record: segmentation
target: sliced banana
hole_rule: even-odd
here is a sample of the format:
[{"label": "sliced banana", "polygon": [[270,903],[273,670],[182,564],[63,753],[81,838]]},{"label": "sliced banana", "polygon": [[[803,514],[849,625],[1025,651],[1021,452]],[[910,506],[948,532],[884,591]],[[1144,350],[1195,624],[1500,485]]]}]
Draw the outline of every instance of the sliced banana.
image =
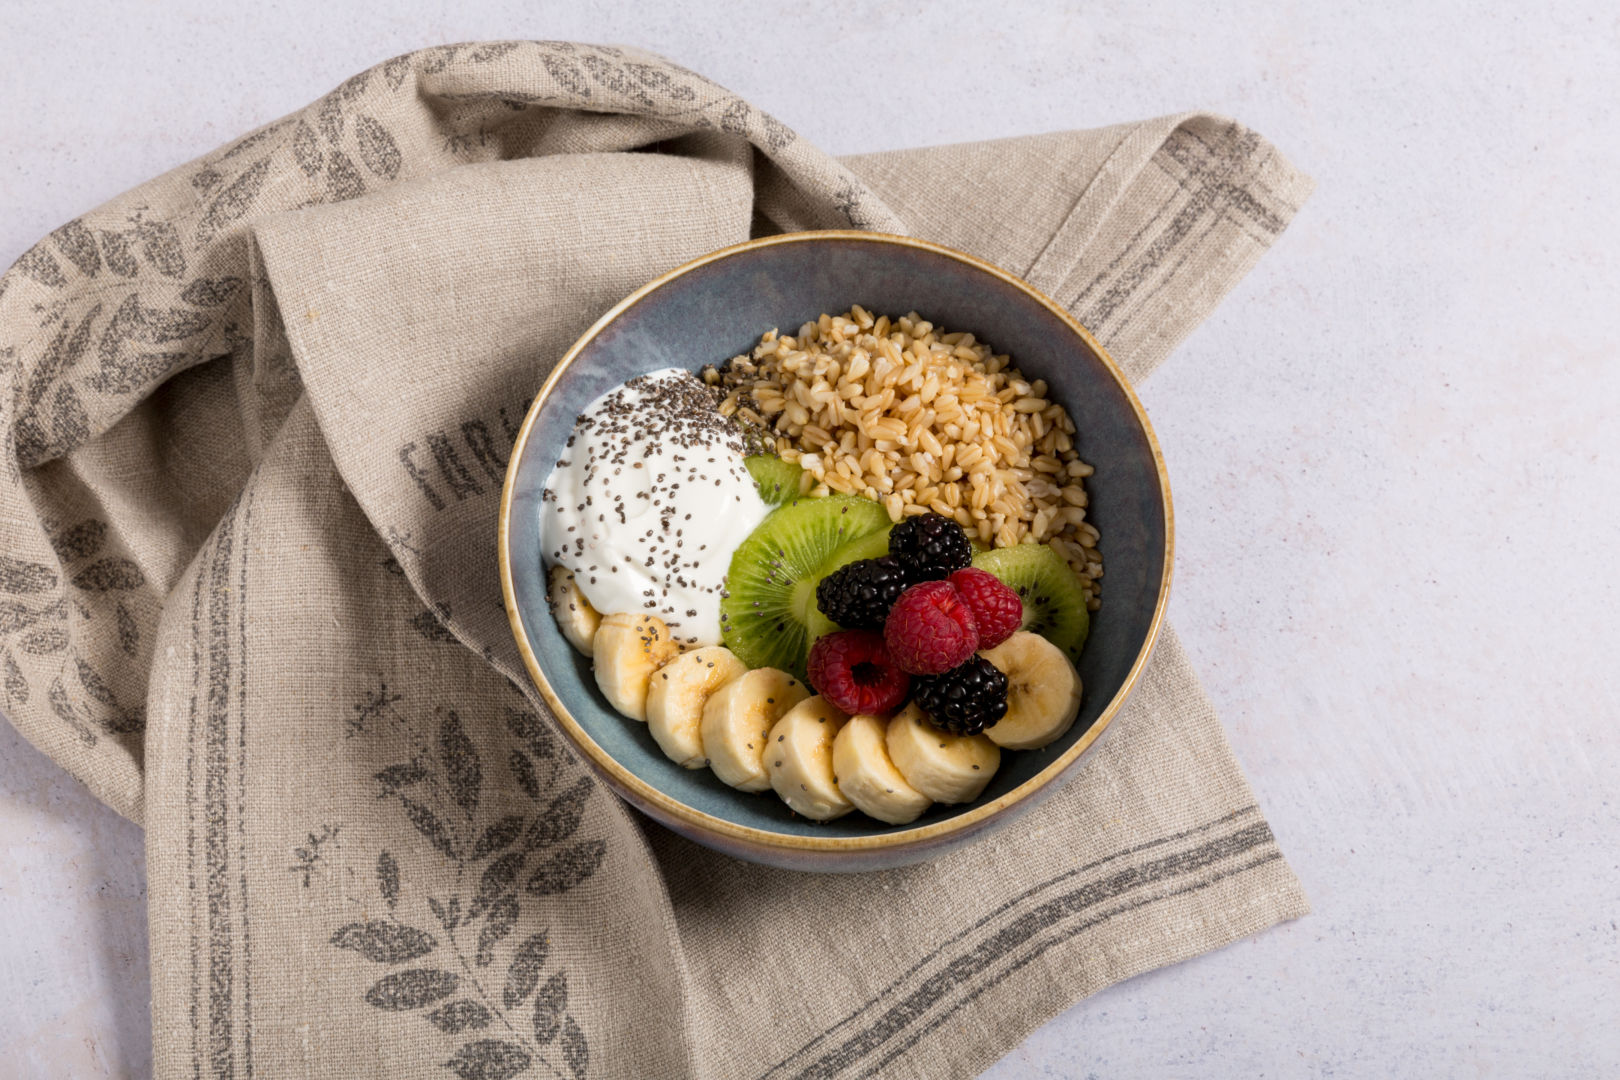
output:
[{"label": "sliced banana", "polygon": [[650,732],[667,757],[686,768],[697,769],[707,764],[700,730],[705,704],[715,691],[747,672],[747,666],[724,646],[709,646],[678,655],[654,674],[646,700],[646,716]]},{"label": "sliced banana", "polygon": [[914,820],[929,807],[931,800],[908,783],[890,758],[886,745],[887,721],[880,717],[858,714],[844,724],[833,743],[833,769],[838,789],[856,807],[873,818],[892,824],[905,824]]},{"label": "sliced banana", "polygon": [[1032,749],[1044,746],[1061,736],[1072,726],[1079,712],[1082,686],[1078,673],[1063,651],[1040,635],[1020,630],[998,646],[980,654],[1005,675],[1009,683],[1007,711],[1003,718],[983,732],[989,739],[1006,749]]},{"label": "sliced banana", "polygon": [[801,701],[780,718],[769,733],[765,758],[771,786],[790,808],[806,818],[823,821],[839,817],[854,809],[853,803],[842,794],[834,778],[833,748],[836,735],[849,718],[818,694]]},{"label": "sliced banana", "polygon": [[554,564],[549,573],[548,597],[553,615],[563,635],[579,652],[588,657],[593,656],[593,642],[602,617],[587,600],[578,586],[573,573],[565,567]]},{"label": "sliced banana", "polygon": [[767,790],[771,786],[764,762],[765,749],[770,729],[783,714],[809,696],[805,686],[787,673],[773,668],[756,668],[719,687],[705,703],[700,729],[703,751],[716,775],[725,783],[740,790],[754,792]]},{"label": "sliced banana", "polygon": [[622,715],[640,721],[646,720],[646,705],[650,680],[655,672],[678,653],[679,649],[664,622],[656,616],[646,614],[616,613],[605,616],[599,624],[593,643],[593,656],[596,680],[604,696]]},{"label": "sliced banana", "polygon": [[963,736],[944,731],[934,726],[920,707],[913,703],[897,714],[889,722],[886,733],[886,747],[893,763],[911,786],[934,801],[945,803],[964,803],[977,798],[997,770],[1000,759],[1000,747],[983,735]]}]

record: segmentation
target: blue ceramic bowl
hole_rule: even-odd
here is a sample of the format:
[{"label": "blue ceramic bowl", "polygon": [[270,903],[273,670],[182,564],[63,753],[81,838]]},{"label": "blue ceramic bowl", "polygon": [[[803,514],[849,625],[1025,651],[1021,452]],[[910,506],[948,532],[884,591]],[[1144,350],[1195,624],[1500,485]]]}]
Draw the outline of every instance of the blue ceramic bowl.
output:
[{"label": "blue ceramic bowl", "polygon": [[[1160,452],[1142,407],[1104,348],[1060,307],[1017,278],[968,255],[914,239],[861,232],[803,232],[759,239],[707,255],[651,282],[608,311],[561,359],[533,401],[511,457],[500,513],[499,552],[505,603],[527,668],[565,733],[615,792],[660,823],[699,843],[737,857],[792,869],[847,871],[895,866],[936,855],[1008,822],[1071,773],[1110,725],[1141,673],[1159,631],[1167,599],[1173,549],[1170,495]],[[639,373],[675,366],[694,370],[747,351],[773,326],[789,330],[826,313],[845,312],[853,303],[891,316],[913,311],[951,331],[970,331],[1010,357],[1026,377],[1046,379],[1049,397],[1065,406],[1076,425],[1078,451],[1097,471],[1088,480],[1090,519],[1100,531],[1107,572],[1102,602],[1079,665],[1084,687],[1080,719],[1062,739],[1040,750],[1004,752],[1000,770],[979,801],[963,806],[936,805],[912,825],[886,826],[857,813],[826,824],[803,820],[770,794],[742,794],[722,784],[709,770],[685,770],[664,757],[644,725],[621,717],[599,695],[588,662],[566,643],[548,611],[538,514],[543,486],[578,413],[597,396]]]}]

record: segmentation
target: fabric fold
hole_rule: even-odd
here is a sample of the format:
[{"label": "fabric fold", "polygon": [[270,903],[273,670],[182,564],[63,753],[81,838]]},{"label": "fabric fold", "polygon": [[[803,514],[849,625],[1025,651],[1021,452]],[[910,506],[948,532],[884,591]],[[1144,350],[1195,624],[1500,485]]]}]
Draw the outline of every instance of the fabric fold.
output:
[{"label": "fabric fold", "polygon": [[493,538],[502,477],[519,422],[551,365],[604,310],[657,273],[761,230],[841,226],[904,232],[957,246],[1031,279],[1092,329],[1136,379],[1146,376],[1266,251],[1309,192],[1310,181],[1241,125],[1197,113],[1090,131],[835,159],[704,77],[637,50],[554,42],[490,42],[424,49],[358,74],[318,101],[60,228],[0,277],[0,364],[12,387],[0,404],[0,704],[22,733],[148,832],[154,1020],[158,1075],[970,1076],[1085,994],[1304,913],[1306,905],[1173,632],[1167,632],[1131,702],[1075,781],[1005,831],[936,862],[880,874],[814,877],[732,862],[650,825],[612,797],[568,750],[523,674],[501,604]]}]

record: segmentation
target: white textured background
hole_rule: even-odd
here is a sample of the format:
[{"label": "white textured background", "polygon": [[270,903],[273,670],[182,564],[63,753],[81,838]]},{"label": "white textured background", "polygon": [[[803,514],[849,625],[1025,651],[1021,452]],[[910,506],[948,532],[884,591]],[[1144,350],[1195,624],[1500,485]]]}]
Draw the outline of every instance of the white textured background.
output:
[{"label": "white textured background", "polygon": [[[990,1077],[1620,1076],[1620,542],[1620,14],[1597,0],[1487,17],[1484,4],[1150,3],[644,3],[393,3],[366,15],[332,2],[7,3],[0,4],[0,266],[72,215],[311,100],[357,70],[416,46],[473,38],[566,38],[646,45],[711,76],[836,153],[1102,125],[1195,107],[1227,112],[1260,131],[1320,181],[1317,193],[1272,253],[1144,389],[1176,486],[1179,561],[1171,611],[1278,835],[1314,901],[1316,914],[1223,951],[1107,990],[1050,1023],[990,1072]],[[0,724],[0,1075],[143,1075],[149,1070],[142,837]]]}]

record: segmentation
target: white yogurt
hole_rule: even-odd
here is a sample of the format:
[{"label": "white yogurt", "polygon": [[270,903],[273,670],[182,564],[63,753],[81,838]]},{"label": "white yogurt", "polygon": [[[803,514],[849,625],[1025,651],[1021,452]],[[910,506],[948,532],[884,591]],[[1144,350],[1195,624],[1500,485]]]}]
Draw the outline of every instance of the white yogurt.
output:
[{"label": "white yogurt", "polygon": [[600,613],[655,613],[668,624],[676,640],[688,645],[717,644],[721,639],[720,600],[732,553],[769,512],[743,462],[745,448],[736,423],[716,413],[718,394],[690,372],[672,368],[637,377],[592,402],[581,415],[547,482],[540,514],[545,559],[571,569],[583,594]]}]

